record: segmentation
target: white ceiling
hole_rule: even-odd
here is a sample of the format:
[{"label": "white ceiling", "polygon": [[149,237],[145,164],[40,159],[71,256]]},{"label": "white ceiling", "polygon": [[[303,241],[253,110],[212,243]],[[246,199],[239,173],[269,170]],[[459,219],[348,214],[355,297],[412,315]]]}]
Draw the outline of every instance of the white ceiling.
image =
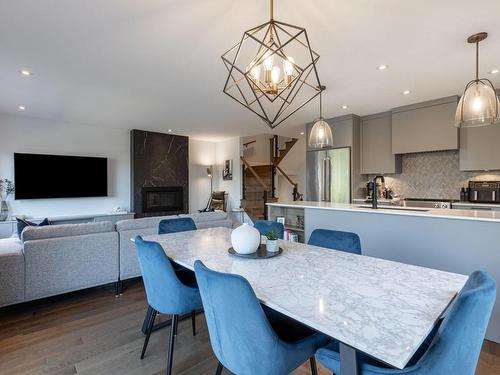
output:
[{"label": "white ceiling", "polygon": [[[51,119],[80,126],[88,125],[165,131],[170,128],[176,133],[207,139],[215,139],[268,132],[268,127],[255,116],[221,92],[227,72],[219,56],[241,38],[243,31],[268,20],[268,0],[70,0],[0,0],[0,112]],[[500,0],[357,0],[275,0],[275,19],[306,27],[312,46],[321,56],[319,67],[320,78],[327,88],[324,98],[325,118],[350,113],[365,115],[387,110],[393,107],[460,93],[464,86],[474,75],[474,47],[465,42],[467,35],[486,30],[490,35],[481,47],[481,75],[491,78],[496,86],[500,88],[500,75],[488,75],[488,70],[500,67]],[[297,134],[301,126],[318,116],[317,104],[312,103],[277,129],[281,134]],[[35,74],[27,78],[17,73],[21,69],[31,69]],[[375,69],[378,64],[388,64],[391,68],[382,72]],[[402,96],[401,91],[411,89],[412,95]],[[24,105],[27,111],[17,112],[18,105]],[[348,112],[340,108],[341,104],[349,104]]]}]

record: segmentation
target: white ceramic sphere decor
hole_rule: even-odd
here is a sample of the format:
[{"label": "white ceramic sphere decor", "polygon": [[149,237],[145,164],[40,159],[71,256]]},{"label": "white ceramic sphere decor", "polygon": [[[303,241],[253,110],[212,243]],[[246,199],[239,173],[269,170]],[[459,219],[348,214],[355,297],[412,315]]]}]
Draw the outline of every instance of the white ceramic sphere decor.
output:
[{"label": "white ceramic sphere decor", "polygon": [[252,226],[248,225],[247,223],[243,223],[242,225],[232,231],[231,236],[231,243],[233,248],[237,253],[242,254],[250,254],[256,252],[260,245],[261,239],[260,233],[257,229]]}]

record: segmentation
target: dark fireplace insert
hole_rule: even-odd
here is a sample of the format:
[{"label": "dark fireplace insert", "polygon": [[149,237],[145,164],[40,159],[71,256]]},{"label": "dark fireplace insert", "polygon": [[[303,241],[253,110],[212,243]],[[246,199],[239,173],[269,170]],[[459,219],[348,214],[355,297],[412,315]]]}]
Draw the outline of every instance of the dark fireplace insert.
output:
[{"label": "dark fireplace insert", "polygon": [[143,209],[143,213],[154,212],[175,212],[184,210],[183,199],[183,187],[142,187]]}]

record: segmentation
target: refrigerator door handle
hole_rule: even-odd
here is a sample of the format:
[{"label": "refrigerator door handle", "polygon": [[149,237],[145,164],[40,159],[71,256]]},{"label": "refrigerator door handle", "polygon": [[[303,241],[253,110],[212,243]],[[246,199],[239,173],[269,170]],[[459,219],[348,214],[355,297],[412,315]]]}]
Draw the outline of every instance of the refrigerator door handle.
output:
[{"label": "refrigerator door handle", "polygon": [[327,202],[331,201],[330,191],[331,187],[331,159],[327,157],[323,161],[323,181],[324,185],[323,187],[324,195],[323,200]]}]

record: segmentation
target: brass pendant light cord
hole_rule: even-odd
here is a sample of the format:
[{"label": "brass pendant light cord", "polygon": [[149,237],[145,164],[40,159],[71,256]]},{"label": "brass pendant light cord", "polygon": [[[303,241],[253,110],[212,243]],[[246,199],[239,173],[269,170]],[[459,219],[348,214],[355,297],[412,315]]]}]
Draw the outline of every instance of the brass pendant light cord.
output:
[{"label": "brass pendant light cord", "polygon": [[270,19],[273,20],[274,16],[274,7],[273,5],[274,1],[272,0],[270,0]]},{"label": "brass pendant light cord", "polygon": [[320,119],[324,118],[323,117],[322,114],[322,90],[320,93]]},{"label": "brass pendant light cord", "polygon": [[476,81],[480,80],[479,79],[479,42],[480,41],[476,42]]}]

